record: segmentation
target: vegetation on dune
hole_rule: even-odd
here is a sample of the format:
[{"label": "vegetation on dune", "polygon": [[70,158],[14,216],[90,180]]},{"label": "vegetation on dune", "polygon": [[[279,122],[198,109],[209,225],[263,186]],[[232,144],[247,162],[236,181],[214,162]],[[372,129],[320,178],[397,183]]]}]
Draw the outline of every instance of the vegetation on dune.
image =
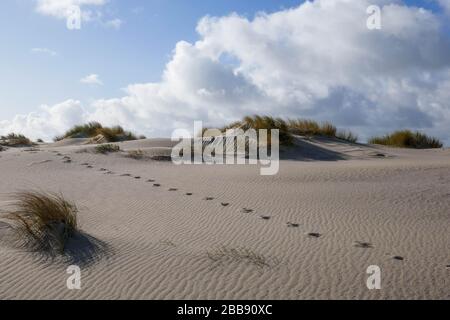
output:
[{"label": "vegetation on dune", "polygon": [[120,147],[118,145],[110,144],[103,144],[95,147],[95,153],[106,154],[111,153],[118,152],[120,151]]},{"label": "vegetation on dune", "polygon": [[357,143],[358,141],[358,136],[353,133],[350,131],[344,130],[340,130],[342,131],[337,131],[336,136],[336,138],[352,143]]},{"label": "vegetation on dune", "polygon": [[[267,142],[269,146],[271,143],[271,134],[270,130],[277,129],[279,130],[279,140],[281,145],[291,145],[293,141],[293,138],[290,132],[286,121],[280,118],[275,118],[268,116],[260,116],[257,115],[253,116],[248,116],[244,117],[242,121],[237,121],[230,124],[216,131],[221,134],[225,134],[229,130],[242,129],[240,130],[246,131],[251,129],[255,130],[257,135],[259,135],[259,130],[265,129],[268,130]],[[208,137],[216,135],[215,133],[211,135],[212,131],[208,128],[203,128],[202,132],[198,134],[202,137]]]},{"label": "vegetation on dune", "polygon": [[432,137],[427,136],[427,135],[420,132],[415,132],[408,130],[402,130],[380,137],[374,137],[369,140],[369,143],[395,147],[406,148],[424,149],[435,148],[443,148],[443,143],[439,139]]},{"label": "vegetation on dune", "polygon": [[30,139],[21,134],[10,133],[9,135],[3,136],[0,137],[0,145],[5,146],[13,147],[24,146],[28,146],[33,145],[33,144]]},{"label": "vegetation on dune", "polygon": [[337,132],[337,128],[332,124],[328,122],[321,123],[311,120],[293,119],[288,120],[288,125],[290,130],[293,134],[307,136],[320,136],[335,137]]},{"label": "vegetation on dune", "polygon": [[55,141],[59,141],[68,138],[92,138],[96,137],[100,135],[104,137],[107,142],[117,142],[124,141],[137,140],[138,138],[132,133],[123,129],[121,126],[107,127],[102,126],[99,122],[91,122],[87,124],[75,126],[69,130],[63,135],[55,138]]},{"label": "vegetation on dune", "polygon": [[222,129],[222,131],[226,131],[228,129],[239,128],[245,131],[251,129],[255,129],[259,135],[258,130],[264,129],[268,129],[268,143],[270,146],[271,139],[271,135],[270,130],[279,130],[279,139],[280,145],[289,145],[293,143],[293,138],[289,130],[288,125],[286,121],[280,118],[275,118],[268,116],[260,116],[257,115],[253,116],[247,116],[241,121],[233,124],[235,127],[227,127]]},{"label": "vegetation on dune", "polygon": [[[320,123],[313,120],[295,119],[289,119],[285,120],[280,118],[276,118],[268,116],[247,116],[241,121],[235,122],[220,129],[223,134],[228,130],[233,129],[242,129],[244,130],[253,129],[257,130],[262,129],[272,130],[270,129],[279,129],[279,139],[281,145],[290,145],[293,141],[293,135],[312,136],[320,136],[336,138],[353,143],[357,142],[358,138],[356,135],[349,131],[338,131],[336,127],[329,122]],[[202,133],[203,135],[209,129],[204,129]]]},{"label": "vegetation on dune", "polygon": [[12,226],[18,233],[19,239],[24,245],[29,246],[36,250],[57,253],[63,253],[69,239],[73,237],[77,231],[77,214],[78,210],[74,204],[64,199],[61,195],[36,192],[20,192],[15,195],[14,209],[6,214],[5,218],[12,222]]},{"label": "vegetation on dune", "polygon": [[127,158],[131,158],[136,160],[140,160],[145,158],[146,157],[144,152],[141,150],[131,150],[127,152],[126,156]]}]

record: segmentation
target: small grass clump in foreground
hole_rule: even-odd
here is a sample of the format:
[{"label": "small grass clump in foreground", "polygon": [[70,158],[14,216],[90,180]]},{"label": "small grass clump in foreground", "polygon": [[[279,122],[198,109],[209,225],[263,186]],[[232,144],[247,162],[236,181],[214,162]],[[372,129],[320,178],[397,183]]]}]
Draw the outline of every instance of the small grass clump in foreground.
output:
[{"label": "small grass clump in foreground", "polygon": [[247,248],[239,247],[232,247],[222,246],[215,249],[207,251],[207,255],[210,260],[221,263],[226,261],[233,262],[244,262],[249,263],[258,267],[259,268],[269,267],[273,264],[277,264],[277,260],[272,261],[268,258],[261,254],[259,254]]},{"label": "small grass clump in foreground", "polygon": [[33,144],[30,139],[21,134],[10,133],[9,135],[3,136],[0,137],[0,145],[11,147],[28,146],[34,145]]},{"label": "small grass clump in foreground", "polygon": [[404,130],[400,131],[397,131],[391,134],[386,135],[381,137],[374,137],[369,140],[369,143],[402,148],[428,149],[435,148],[443,148],[443,143],[439,139],[432,137],[427,136],[427,135],[420,132],[413,132],[409,130]]},{"label": "small grass clump in foreground", "polygon": [[120,147],[118,145],[110,144],[103,144],[95,147],[95,153],[106,154],[111,153],[118,152],[120,151]]},{"label": "small grass clump in foreground", "polygon": [[8,212],[5,216],[6,219],[12,222],[12,226],[18,233],[19,239],[24,245],[29,246],[36,250],[55,253],[64,253],[68,240],[72,238],[78,231],[77,224],[77,217],[78,209],[74,204],[64,199],[61,195],[36,192],[21,192],[14,195],[15,202],[14,209]]},{"label": "small grass clump in foreground", "polygon": [[106,142],[118,142],[123,141],[138,140],[138,138],[132,133],[123,129],[121,126],[107,127],[102,126],[99,122],[91,122],[84,125],[79,125],[75,126],[69,130],[63,135],[55,138],[55,141],[59,141],[68,138],[94,138],[100,135],[103,136]]}]

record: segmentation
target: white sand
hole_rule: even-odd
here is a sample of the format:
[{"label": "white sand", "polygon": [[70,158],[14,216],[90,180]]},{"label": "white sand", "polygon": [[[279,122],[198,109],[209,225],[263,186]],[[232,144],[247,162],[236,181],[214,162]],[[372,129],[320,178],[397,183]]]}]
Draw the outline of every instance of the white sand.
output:
[{"label": "white sand", "polygon": [[[82,141],[45,146],[37,154],[13,148],[0,153],[0,209],[8,203],[10,192],[27,189],[61,192],[79,205],[81,227],[85,232],[107,243],[112,250],[92,263],[82,267],[82,290],[67,290],[67,265],[5,244],[2,237],[9,229],[0,222],[0,299],[434,299],[450,299],[450,204],[450,150],[399,150],[351,145],[324,140],[307,141],[299,140],[297,149],[286,154],[277,176],[259,176],[259,166],[175,166],[171,163],[128,159],[119,154],[99,155],[77,152]],[[207,254],[224,245],[229,248],[244,247],[267,258],[268,267],[259,267],[247,261],[212,261]],[[171,147],[170,141],[159,139],[122,143],[122,149],[146,149]],[[368,290],[366,286],[368,265],[379,265],[382,270],[382,290]],[[355,241],[368,242],[373,247],[363,248],[355,246]],[[72,157],[73,163],[63,163],[63,154]],[[163,186],[157,188],[147,179],[154,179]],[[309,237],[307,233],[320,233],[321,238]],[[111,170],[115,174],[105,174],[100,168]],[[394,256],[404,256],[404,261],[394,260]],[[243,208],[255,210],[248,213],[241,212]],[[92,165],[91,169],[81,165],[86,162]],[[129,172],[133,177],[120,177]],[[268,221],[259,216],[271,216]],[[297,228],[286,223],[299,224]]]}]

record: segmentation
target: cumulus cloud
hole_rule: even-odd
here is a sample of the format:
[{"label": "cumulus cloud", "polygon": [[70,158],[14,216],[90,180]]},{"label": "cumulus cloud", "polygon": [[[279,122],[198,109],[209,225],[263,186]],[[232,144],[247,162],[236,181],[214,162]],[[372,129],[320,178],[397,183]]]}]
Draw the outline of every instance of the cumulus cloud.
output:
[{"label": "cumulus cloud", "polygon": [[80,78],[80,82],[84,84],[95,85],[103,85],[103,83],[100,79],[99,75],[95,74],[91,74],[87,76],[81,79]]},{"label": "cumulus cloud", "polygon": [[45,15],[52,16],[58,18],[63,19],[68,17],[70,8],[74,6],[78,6],[82,10],[83,16],[87,17],[92,13],[88,10],[85,10],[86,7],[95,6],[102,6],[106,4],[107,0],[37,0],[36,10],[40,13]]},{"label": "cumulus cloud", "polygon": [[44,105],[40,106],[39,111],[31,113],[27,115],[18,115],[11,121],[0,121],[0,134],[6,134],[12,132],[20,132],[31,138],[36,139],[40,138],[49,141],[57,135],[74,125],[84,122],[88,117],[88,113],[84,110],[80,101],[74,100],[69,100],[52,106]]},{"label": "cumulus cloud", "polygon": [[60,19],[66,19],[73,15],[73,8],[78,7],[80,11],[82,21],[88,22],[90,21],[94,21],[105,27],[118,30],[122,26],[123,22],[121,19],[117,18],[108,19],[107,11],[100,9],[110,1],[108,0],[36,0],[36,11],[40,14]]},{"label": "cumulus cloud", "polygon": [[42,54],[46,54],[52,56],[57,56],[57,52],[54,51],[50,49],[46,48],[32,48],[31,51],[33,53]]},{"label": "cumulus cloud", "polygon": [[450,14],[450,0],[437,0],[438,2],[441,6],[446,12],[449,16]]},{"label": "cumulus cloud", "polygon": [[[125,97],[99,100],[89,105],[85,119],[96,120],[109,124],[120,124],[150,136],[169,135],[174,128],[191,128],[193,120],[203,120],[209,126],[219,125],[254,113],[288,117],[302,117],[334,121],[337,125],[352,129],[360,134],[362,138],[400,128],[409,128],[423,130],[447,140],[450,123],[450,44],[439,16],[422,9],[408,6],[399,1],[377,0],[317,0],[301,4],[297,7],[269,14],[260,14],[251,20],[234,14],[222,17],[204,17],[196,27],[200,37],[196,43],[180,42],[175,47],[171,61],[167,64],[161,81],[156,83],[136,84],[128,86]],[[374,3],[382,7],[382,30],[368,30],[366,8]],[[45,111],[42,119],[54,119]]]}]

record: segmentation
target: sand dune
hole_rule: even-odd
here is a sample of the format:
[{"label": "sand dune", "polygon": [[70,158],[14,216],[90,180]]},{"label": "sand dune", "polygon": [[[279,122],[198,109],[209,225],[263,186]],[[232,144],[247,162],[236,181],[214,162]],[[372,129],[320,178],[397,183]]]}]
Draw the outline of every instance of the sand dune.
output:
[{"label": "sand dune", "polygon": [[[11,148],[0,153],[0,207],[5,207],[10,192],[25,189],[34,189],[61,192],[80,206],[81,229],[107,245],[107,251],[82,266],[82,290],[67,290],[66,283],[68,262],[49,259],[6,244],[5,238],[9,231],[7,225],[0,223],[0,299],[323,299],[450,299],[450,285],[450,163],[448,150],[403,150],[345,143],[328,139],[305,139],[297,136],[295,148],[283,152],[279,175],[261,176],[257,165],[199,166],[188,165],[176,166],[169,162],[130,159],[119,153],[104,155],[76,152],[85,147],[82,141],[75,140],[40,146],[38,153]],[[121,150],[160,150],[173,147],[173,142],[167,139],[150,139],[120,143]],[[379,265],[382,271],[382,290],[368,290],[366,286],[366,268],[371,265]]]}]

